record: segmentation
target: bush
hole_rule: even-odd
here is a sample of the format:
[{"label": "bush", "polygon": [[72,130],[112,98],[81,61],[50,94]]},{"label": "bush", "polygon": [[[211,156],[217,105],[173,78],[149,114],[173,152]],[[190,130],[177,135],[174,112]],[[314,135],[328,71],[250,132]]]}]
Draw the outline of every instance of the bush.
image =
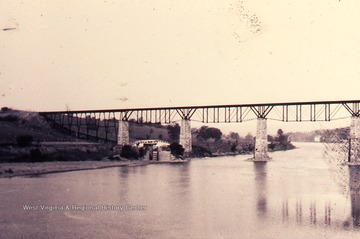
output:
[{"label": "bush", "polygon": [[191,157],[211,157],[212,155],[211,151],[204,147],[200,146],[193,145],[191,155],[190,153]]},{"label": "bush", "polygon": [[11,108],[6,107],[2,107],[1,110],[3,112],[11,111]]},{"label": "bush", "polygon": [[121,150],[120,156],[128,159],[138,159],[139,157],[139,152],[137,148],[133,147],[130,145],[124,145]]},{"label": "bush", "polygon": [[184,153],[184,149],[183,146],[176,142],[175,142],[171,144],[170,143],[170,148],[171,154],[175,156],[176,158],[180,158],[182,157]]},{"label": "bush", "polygon": [[12,115],[8,115],[4,117],[0,117],[0,121],[14,122],[18,121],[19,118],[16,116]]},{"label": "bush", "polygon": [[139,156],[137,157],[142,158],[143,158],[147,152],[147,150],[143,147],[139,149]]},{"label": "bush", "polygon": [[43,156],[41,152],[37,147],[36,149],[34,149],[30,150],[30,157],[32,162],[38,162],[43,160]]},{"label": "bush", "polygon": [[20,135],[16,137],[17,145],[20,147],[28,147],[32,145],[33,137],[30,135]]}]

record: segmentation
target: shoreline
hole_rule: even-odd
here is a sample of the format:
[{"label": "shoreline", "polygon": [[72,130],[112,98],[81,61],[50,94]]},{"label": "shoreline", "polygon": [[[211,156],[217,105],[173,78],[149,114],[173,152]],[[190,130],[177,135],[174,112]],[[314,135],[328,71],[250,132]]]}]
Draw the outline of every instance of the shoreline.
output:
[{"label": "shoreline", "polygon": [[88,170],[92,170],[108,168],[115,167],[130,167],[145,166],[153,163],[151,161],[133,160],[127,160],[125,161],[120,161],[116,162],[112,161],[54,161],[50,162],[28,163],[0,163],[0,178],[9,178],[25,176],[35,176],[39,175],[48,174],[68,172]]},{"label": "shoreline", "polygon": [[[48,174],[68,172],[88,170],[92,170],[109,168],[114,167],[132,167],[145,166],[150,164],[154,164],[185,163],[189,160],[179,161],[160,161],[138,160],[131,160],[111,161],[107,159],[103,160],[73,161],[56,161],[34,162],[24,162],[4,163],[0,163],[0,178],[9,178],[25,176],[35,176],[39,175]],[[221,153],[210,155],[214,158],[218,157],[229,156],[246,155],[250,155],[252,154]],[[278,150],[276,150],[268,152],[274,152]]]}]

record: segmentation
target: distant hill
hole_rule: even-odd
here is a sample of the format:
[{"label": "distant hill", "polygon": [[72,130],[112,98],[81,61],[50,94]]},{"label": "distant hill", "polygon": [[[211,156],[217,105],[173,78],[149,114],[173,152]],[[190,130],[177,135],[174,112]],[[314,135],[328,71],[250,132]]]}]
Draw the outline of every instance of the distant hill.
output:
[{"label": "distant hill", "polygon": [[44,120],[38,113],[26,111],[14,110],[5,107],[0,110],[0,145],[9,144],[16,144],[16,138],[21,135],[31,135],[34,142],[39,141],[56,141],[60,140],[62,141],[71,140],[70,136],[60,132],[53,130]]},{"label": "distant hill", "polygon": [[[60,127],[52,128],[46,120],[36,112],[23,111],[10,109],[5,107],[3,107],[0,112],[0,145],[16,144],[16,137],[23,135],[31,135],[33,139],[33,142],[54,141],[74,141],[76,138],[75,133],[71,135],[64,129]],[[166,141],[170,141],[168,133],[167,126],[156,124],[145,123],[141,124],[131,121],[129,130],[130,136],[130,141],[146,139],[161,139]],[[90,140],[95,141],[95,131],[92,127],[88,132],[91,138],[84,137],[85,131],[83,126],[82,129],[81,140],[86,141]],[[99,127],[98,132],[98,140],[104,140],[105,131],[103,127]],[[114,132],[109,132],[109,139],[115,143],[117,136]]]},{"label": "distant hill", "polygon": [[[36,112],[23,111],[10,109],[6,107],[3,107],[0,112],[0,145],[16,144],[16,138],[21,135],[31,135],[33,138],[33,142],[52,141],[75,141],[75,134],[71,135],[60,127],[52,128],[45,119]],[[308,132],[294,132],[288,133],[290,141],[313,142],[317,141],[328,142],[332,142],[338,140],[348,140],[349,134],[349,127],[326,130],[316,130]],[[167,126],[159,124],[143,123],[138,123],[134,121],[130,121],[130,141],[146,139],[159,139],[167,141],[171,141],[168,132]],[[82,137],[82,140],[86,141],[90,140],[94,141],[95,137],[95,129],[90,129],[88,133],[90,134],[91,138]],[[98,140],[103,139],[105,134],[104,129],[100,127],[98,134]],[[113,131],[109,136],[109,137],[115,144],[117,135]],[[196,139],[194,139],[194,143],[197,143]]]},{"label": "distant hill", "polygon": [[168,133],[167,126],[165,126],[158,124],[142,124],[132,123],[130,122],[129,134],[130,136],[130,141],[140,140],[147,139],[159,139],[167,141],[170,141]]},{"label": "distant hill", "polygon": [[350,127],[346,127],[342,128],[339,128],[323,130],[316,130],[308,132],[293,132],[289,133],[291,140],[291,141],[308,142],[314,142],[318,141],[323,142],[335,142],[339,141],[348,140],[349,137]]}]

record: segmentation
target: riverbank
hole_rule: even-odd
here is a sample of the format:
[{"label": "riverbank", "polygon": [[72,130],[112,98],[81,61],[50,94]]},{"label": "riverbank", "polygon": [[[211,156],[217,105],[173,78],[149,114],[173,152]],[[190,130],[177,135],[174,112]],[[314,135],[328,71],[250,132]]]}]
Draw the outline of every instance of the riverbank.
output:
[{"label": "riverbank", "polygon": [[136,160],[116,161],[102,160],[104,161],[57,161],[49,162],[27,163],[0,163],[0,178],[8,178],[20,176],[34,176],[44,174],[56,173],[65,172],[85,170],[92,170],[113,167],[125,167],[142,166],[147,165],[151,163],[151,161]]}]

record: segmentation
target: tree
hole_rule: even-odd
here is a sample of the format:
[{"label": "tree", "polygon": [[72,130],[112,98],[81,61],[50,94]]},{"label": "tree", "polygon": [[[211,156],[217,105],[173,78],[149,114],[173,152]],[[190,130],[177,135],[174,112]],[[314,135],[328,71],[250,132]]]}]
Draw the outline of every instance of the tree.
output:
[{"label": "tree", "polygon": [[11,108],[7,107],[2,107],[1,110],[3,112],[11,111]]},{"label": "tree", "polygon": [[278,129],[277,134],[277,140],[280,142],[287,142],[287,140],[288,136],[284,134],[283,130],[282,129]]},{"label": "tree", "polygon": [[124,145],[121,150],[120,156],[128,159],[138,159],[139,157],[139,152],[137,148],[133,147],[130,145]]},{"label": "tree", "polygon": [[172,142],[178,142],[179,140],[180,132],[180,128],[179,124],[175,123],[177,124],[172,125],[168,125],[167,128],[169,137]]},{"label": "tree", "polygon": [[239,140],[240,138],[239,134],[235,132],[230,132],[229,136],[231,140],[232,139],[235,140]]},{"label": "tree", "polygon": [[222,133],[220,130],[221,129],[211,127],[203,126],[198,130],[197,134],[197,138],[200,138],[206,141],[207,140],[211,138],[215,139],[215,141],[217,141],[221,139]]},{"label": "tree", "polygon": [[184,149],[183,146],[176,142],[174,142],[169,146],[170,148],[171,154],[175,156],[176,158],[180,158],[182,157],[184,153]]},{"label": "tree", "polygon": [[245,141],[248,143],[253,143],[254,141],[254,136],[250,133],[248,133],[245,137]]},{"label": "tree", "polygon": [[274,137],[270,135],[267,135],[267,141],[272,142],[274,141]]},{"label": "tree", "polygon": [[231,152],[235,153],[237,149],[237,143],[233,143],[230,150],[231,150]]},{"label": "tree", "polygon": [[284,133],[282,129],[278,129],[277,134],[277,138],[276,136],[273,142],[271,142],[271,144],[269,146],[270,149],[277,150],[281,149],[282,150],[293,149],[294,147],[288,140],[288,135]]}]

